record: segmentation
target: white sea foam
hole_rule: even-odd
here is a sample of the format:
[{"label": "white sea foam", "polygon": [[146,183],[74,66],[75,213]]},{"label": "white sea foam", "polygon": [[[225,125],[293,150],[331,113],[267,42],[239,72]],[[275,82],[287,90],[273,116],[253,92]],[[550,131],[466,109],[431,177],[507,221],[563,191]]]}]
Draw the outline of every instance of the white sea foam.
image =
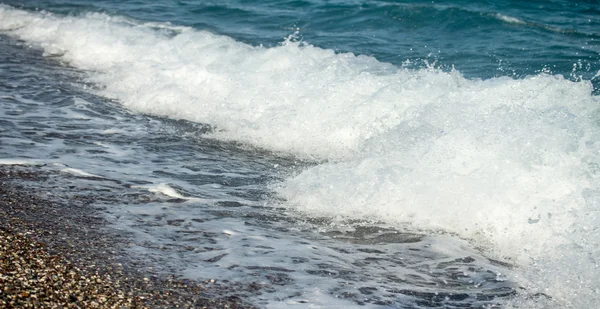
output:
[{"label": "white sea foam", "polygon": [[[303,210],[318,211],[410,223],[418,227],[456,231],[468,238],[486,237],[509,253],[526,244],[537,247],[537,243],[529,241],[533,233],[540,234],[538,239],[555,238],[549,225],[568,226],[574,219],[565,212],[583,208],[585,204],[581,195],[584,190],[593,188],[598,171],[589,167],[597,165],[598,129],[590,119],[598,101],[590,96],[590,84],[570,82],[554,76],[541,75],[522,80],[500,79],[481,81],[467,81],[456,75],[457,83],[436,84],[440,93],[427,98],[428,87],[413,86],[411,92],[417,92],[421,99],[410,111],[400,116],[401,120],[397,126],[363,143],[360,153],[355,159],[316,166],[287,181],[279,190],[280,194]],[[398,92],[403,99],[412,94]]]},{"label": "white sea foam", "polygon": [[84,177],[100,178],[104,178],[103,177],[93,174],[89,173],[79,169],[71,168],[65,168],[61,170],[62,172],[71,174]]},{"label": "white sea foam", "polygon": [[170,197],[182,199],[186,199],[186,198],[174,189],[168,185],[166,184],[162,183],[155,186],[148,187],[148,191],[151,192],[161,193],[162,194]]},{"label": "white sea foam", "polygon": [[[561,77],[542,74],[522,79],[498,78],[487,80],[468,80],[458,72],[400,69],[370,57],[341,54],[288,40],[280,46],[269,48],[248,46],[226,37],[184,27],[164,28],[100,14],[60,17],[45,13],[30,13],[0,5],[0,30],[43,48],[47,55],[56,55],[69,64],[89,71],[89,80],[101,86],[100,94],[116,99],[128,108],[142,112],[210,124],[216,128],[212,137],[243,142],[260,147],[328,161],[273,187],[287,201],[285,205],[305,212],[356,218],[370,218],[414,229],[451,232],[476,243],[498,257],[510,259],[519,266],[519,281],[529,293],[542,292],[552,297],[551,304],[543,304],[544,298],[518,299],[530,306],[587,308],[600,302],[598,257],[599,219],[600,136],[597,123],[599,99],[591,95],[592,87],[589,82],[571,82]],[[157,187],[156,191],[177,198],[181,194]],[[517,23],[521,21],[500,16],[504,21]]]},{"label": "white sea foam", "polygon": [[29,160],[13,158],[6,158],[4,159],[0,159],[0,165],[43,165],[44,163],[39,162],[35,160]]},{"label": "white sea foam", "polygon": [[522,20],[514,17],[504,15],[499,13],[494,15],[494,16],[500,20],[508,23],[517,24],[525,24],[527,23]]},{"label": "white sea foam", "polygon": [[150,192],[157,193],[173,198],[186,200],[198,202],[205,202],[209,201],[204,199],[198,198],[185,196],[178,192],[177,190],[165,183],[160,183],[160,184],[144,186],[132,186],[135,188],[140,188],[148,190]]},{"label": "white sea foam", "polygon": [[348,156],[366,139],[392,125],[381,121],[389,117],[390,111],[407,108],[412,102],[397,102],[388,89],[419,82],[424,76],[406,71],[400,71],[388,64],[379,63],[373,58],[343,54],[290,42],[274,48],[252,47],[226,37],[182,27],[177,35],[165,34],[149,26],[139,25],[102,14],[90,14],[80,17],[59,18],[49,14],[29,13],[4,7],[1,11],[0,29],[42,47],[47,55],[58,55],[71,65],[95,72],[89,76],[91,81],[104,86],[101,94],[118,100],[131,109],[147,113],[185,119],[210,124],[216,127],[215,137],[245,142],[262,147],[322,159]]}]

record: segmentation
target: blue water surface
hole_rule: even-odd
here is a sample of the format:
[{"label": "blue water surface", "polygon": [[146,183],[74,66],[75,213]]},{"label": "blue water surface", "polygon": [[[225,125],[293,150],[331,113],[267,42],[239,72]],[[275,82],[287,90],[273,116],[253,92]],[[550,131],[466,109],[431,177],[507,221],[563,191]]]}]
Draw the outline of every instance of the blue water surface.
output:
[{"label": "blue water surface", "polygon": [[[63,14],[79,14],[92,11],[134,18],[138,20],[168,22],[177,25],[184,25],[230,36],[237,40],[256,45],[272,46],[280,43],[284,38],[297,32],[298,39],[323,48],[374,56],[380,61],[401,65],[423,66],[429,63],[447,70],[453,67],[469,77],[486,78],[504,75],[518,77],[535,74],[543,70],[573,78],[593,79],[600,68],[600,4],[596,1],[466,1],[462,0],[444,1],[283,1],[244,1],[238,0],[216,1],[91,1],[57,0],[47,1],[28,0],[24,1],[2,1],[9,5],[29,9],[40,9]],[[596,77],[594,83],[597,89],[598,82]]]}]

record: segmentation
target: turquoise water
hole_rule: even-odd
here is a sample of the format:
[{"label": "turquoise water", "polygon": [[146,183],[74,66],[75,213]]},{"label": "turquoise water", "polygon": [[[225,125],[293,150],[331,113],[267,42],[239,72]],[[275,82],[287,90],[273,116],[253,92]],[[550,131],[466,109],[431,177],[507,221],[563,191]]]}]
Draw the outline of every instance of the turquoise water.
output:
[{"label": "turquoise water", "polygon": [[[155,263],[158,270],[200,280],[219,278],[264,286],[259,292],[239,291],[240,296],[260,307],[340,308],[596,308],[600,300],[600,242],[600,117],[600,4],[593,1],[410,1],[214,1],[2,1],[0,15],[0,164],[30,164],[68,176],[55,180],[108,196],[99,205],[113,226],[133,237],[129,255]],[[146,203],[135,200],[135,196],[147,196]]]},{"label": "turquoise water", "polygon": [[226,35],[240,41],[255,45],[275,46],[288,36],[298,31],[296,38],[322,48],[376,57],[380,61],[401,65],[409,60],[416,66],[423,66],[423,60],[445,69],[453,67],[470,77],[488,78],[495,76],[510,76],[521,77],[545,70],[570,77],[575,65],[575,76],[591,80],[599,70],[598,60],[600,49],[600,7],[596,1],[328,1],[136,1],[132,2],[110,1],[5,1],[5,3],[29,9],[43,9],[64,14],[79,14],[85,12],[104,12],[110,15],[128,16],[138,20],[167,22]]}]

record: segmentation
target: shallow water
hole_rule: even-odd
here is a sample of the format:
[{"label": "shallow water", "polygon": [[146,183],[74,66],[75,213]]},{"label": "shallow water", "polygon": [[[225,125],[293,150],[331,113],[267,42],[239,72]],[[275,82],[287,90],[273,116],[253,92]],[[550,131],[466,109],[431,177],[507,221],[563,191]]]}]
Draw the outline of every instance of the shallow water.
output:
[{"label": "shallow water", "polygon": [[[20,157],[18,161],[4,160],[4,164],[28,163],[65,174],[64,185],[76,185],[82,190],[91,190],[104,197],[96,206],[103,208],[117,229],[132,235],[135,244],[130,253],[154,262],[160,271],[180,274],[193,279],[218,278],[222,280],[256,282],[266,285],[267,293],[248,296],[255,298],[258,305],[279,306],[293,303],[328,306],[339,301],[344,306],[355,304],[372,304],[402,306],[421,302],[439,306],[465,303],[480,306],[488,303],[495,297],[513,294],[512,283],[504,283],[503,267],[488,260],[459,240],[403,232],[369,222],[334,224],[330,219],[298,216],[269,204],[267,183],[276,181],[296,167],[311,164],[254,150],[204,139],[199,135],[207,129],[192,123],[136,115],[123,110],[113,102],[82,92],[78,83],[79,71],[66,69],[53,60],[44,59],[38,51],[28,49],[8,37],[2,37],[4,65],[3,70],[14,77],[2,88],[2,156],[6,158]],[[38,76],[49,79],[32,83]],[[70,176],[80,177],[74,183]],[[37,71],[34,75],[29,64]],[[350,300],[341,302],[337,298]]]},{"label": "shallow water", "polygon": [[2,164],[29,163],[79,178],[76,185],[108,197],[97,203],[114,227],[132,236],[131,255],[150,261],[162,271],[201,280],[214,277],[262,285],[261,293],[248,292],[248,298],[261,307],[294,307],[478,308],[487,307],[593,308],[598,301],[597,261],[598,146],[598,9],[593,3],[577,2],[471,4],[457,1],[443,3],[339,2],[327,4],[315,1],[195,3],[183,1],[125,4],[106,0],[85,5],[76,1],[27,2],[0,6],[0,156]]}]

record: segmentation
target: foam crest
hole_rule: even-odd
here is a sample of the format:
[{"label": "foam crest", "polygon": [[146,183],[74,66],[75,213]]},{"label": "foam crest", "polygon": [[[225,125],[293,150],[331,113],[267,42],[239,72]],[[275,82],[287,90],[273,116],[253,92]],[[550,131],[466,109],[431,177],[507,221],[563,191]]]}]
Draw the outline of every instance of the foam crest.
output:
[{"label": "foam crest", "polygon": [[[139,23],[122,18],[93,13],[77,17],[58,17],[48,13],[31,13],[4,6],[0,10],[0,29],[42,47],[47,55],[60,56],[61,60],[90,72],[89,80],[100,87],[100,94],[117,100],[129,108],[146,113],[204,123],[215,126],[214,137],[248,143],[260,147],[318,159],[347,158],[359,151],[365,141],[393,129],[403,121],[404,114],[442,98],[449,93],[470,95],[461,88],[475,87],[478,82],[466,80],[459,73],[450,74],[433,70],[418,71],[399,69],[370,57],[336,53],[309,45],[288,40],[280,46],[270,48],[249,46],[226,37],[184,27],[157,27],[157,23]],[[507,91],[520,95],[518,82],[492,80],[493,91]]]},{"label": "foam crest", "polygon": [[512,17],[497,13],[497,14],[493,15],[498,19],[505,22],[510,23],[523,25],[527,23],[522,20],[514,17]]},{"label": "foam crest", "polygon": [[216,138],[239,141],[265,148],[318,158],[343,157],[353,153],[363,141],[380,130],[377,120],[397,108],[395,99],[387,94],[386,87],[420,78],[417,73],[401,72],[391,65],[377,62],[374,58],[349,54],[341,54],[290,41],[274,48],[255,47],[234,41],[230,38],[179,26],[176,31],[157,29],[156,25],[145,25],[101,14],[89,14],[78,17],[57,17],[50,14],[30,13],[3,6],[0,10],[0,27],[3,31],[40,46],[47,55],[54,55],[71,65],[90,71],[90,81],[101,86],[100,94],[117,99],[126,106],[137,111],[209,124],[217,128],[213,134]]}]

